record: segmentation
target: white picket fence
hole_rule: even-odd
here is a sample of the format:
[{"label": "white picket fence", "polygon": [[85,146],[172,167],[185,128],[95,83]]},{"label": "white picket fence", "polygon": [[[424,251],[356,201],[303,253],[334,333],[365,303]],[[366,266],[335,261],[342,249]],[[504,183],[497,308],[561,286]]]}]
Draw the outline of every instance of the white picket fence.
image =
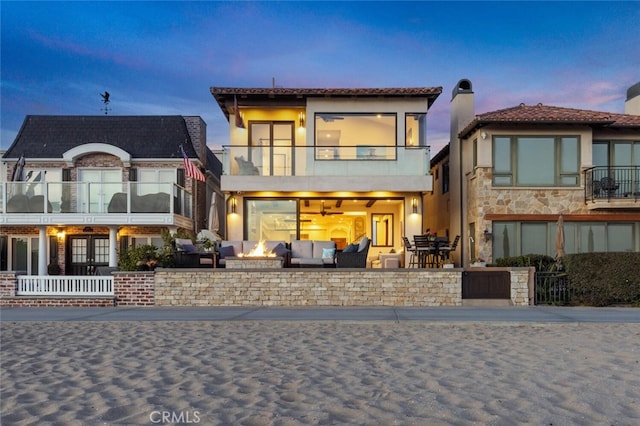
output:
[{"label": "white picket fence", "polygon": [[114,296],[113,276],[17,276],[17,290],[16,295],[23,296],[27,295],[32,296]]}]

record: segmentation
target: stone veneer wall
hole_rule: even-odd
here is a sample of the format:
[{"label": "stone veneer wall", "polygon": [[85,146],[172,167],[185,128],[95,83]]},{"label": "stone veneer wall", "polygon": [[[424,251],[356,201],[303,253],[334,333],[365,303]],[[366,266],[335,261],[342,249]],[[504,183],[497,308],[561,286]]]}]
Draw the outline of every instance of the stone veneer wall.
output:
[{"label": "stone veneer wall", "polygon": [[530,215],[557,214],[562,213],[566,215],[573,214],[587,214],[594,216],[607,213],[606,211],[590,210],[585,203],[584,187],[568,188],[537,188],[515,187],[502,188],[492,186],[492,169],[487,167],[476,167],[474,174],[468,175],[467,198],[467,223],[475,222],[477,235],[475,236],[477,257],[481,257],[489,262],[493,262],[492,255],[492,242],[484,240],[481,235],[485,229],[492,231],[492,221],[485,220],[486,214],[509,214]]},{"label": "stone veneer wall", "polygon": [[[157,306],[414,306],[418,307],[437,306],[462,306],[461,292],[462,269],[434,270],[406,269],[393,270],[377,269],[325,269],[239,270],[204,271],[197,269],[184,270],[158,269],[156,273],[155,299]],[[512,268],[511,273],[511,300],[514,305],[525,306],[529,305],[529,268]]]}]

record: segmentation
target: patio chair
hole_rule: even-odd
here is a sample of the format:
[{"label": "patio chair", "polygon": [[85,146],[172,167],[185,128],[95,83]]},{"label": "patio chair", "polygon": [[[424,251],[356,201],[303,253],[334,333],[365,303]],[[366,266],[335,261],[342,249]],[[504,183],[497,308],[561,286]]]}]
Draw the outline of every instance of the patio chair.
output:
[{"label": "patio chair", "polygon": [[450,256],[450,253],[455,251],[459,242],[460,238],[460,235],[457,235],[454,239],[453,244],[449,245],[442,246],[438,248],[441,258],[441,259],[444,264],[444,261],[448,260]]},{"label": "patio chair", "polygon": [[370,244],[370,240],[368,237],[364,237],[357,246],[358,247],[357,251],[347,251],[347,248],[341,252],[336,253],[336,268],[366,268],[368,252]]},{"label": "patio chair", "polygon": [[418,267],[419,267],[418,254],[416,249],[415,246],[412,246],[410,240],[405,236],[402,237],[405,249],[409,254],[410,252],[409,268]]},{"label": "patio chair", "polygon": [[618,190],[619,186],[616,182],[614,178],[606,176],[600,179],[600,188],[605,191],[607,192],[608,196],[611,196]]}]

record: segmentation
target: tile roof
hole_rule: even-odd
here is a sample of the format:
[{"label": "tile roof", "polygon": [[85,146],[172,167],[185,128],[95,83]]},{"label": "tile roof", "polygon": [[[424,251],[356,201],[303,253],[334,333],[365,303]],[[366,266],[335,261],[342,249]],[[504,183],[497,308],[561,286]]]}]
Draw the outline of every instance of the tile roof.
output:
[{"label": "tile roof", "polygon": [[442,87],[385,88],[283,88],[279,87],[269,88],[245,88],[211,87],[210,91],[224,113],[228,118],[235,96],[240,106],[254,105],[254,102],[263,102],[268,100],[272,104],[281,104],[286,105],[291,101],[297,106],[304,106],[306,98],[317,97],[427,97],[429,108],[442,92]]},{"label": "tile roof", "polygon": [[504,123],[521,124],[531,123],[540,124],[578,124],[595,125],[611,127],[617,127],[640,128],[640,116],[578,109],[549,106],[541,104],[530,106],[522,104],[518,106],[477,115],[475,119],[460,132],[460,138],[466,137],[473,131],[488,124]]},{"label": "tile roof", "polygon": [[88,143],[106,143],[120,148],[128,152],[132,158],[182,158],[179,147],[182,143],[188,156],[196,157],[185,121],[181,116],[53,116],[27,115],[15,140],[5,154],[3,158],[17,158],[23,153],[28,158],[62,158],[64,152],[77,146]]}]

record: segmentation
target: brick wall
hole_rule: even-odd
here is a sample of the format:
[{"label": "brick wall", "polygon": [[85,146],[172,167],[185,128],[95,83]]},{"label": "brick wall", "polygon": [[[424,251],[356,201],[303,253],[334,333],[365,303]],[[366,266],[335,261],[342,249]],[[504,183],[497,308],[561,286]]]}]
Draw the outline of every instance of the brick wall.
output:
[{"label": "brick wall", "polygon": [[15,296],[16,286],[16,274],[11,271],[0,272],[0,297],[4,298],[5,297],[11,297]]},{"label": "brick wall", "polygon": [[154,272],[113,272],[114,280],[114,292],[116,299],[117,306],[154,306]]}]

